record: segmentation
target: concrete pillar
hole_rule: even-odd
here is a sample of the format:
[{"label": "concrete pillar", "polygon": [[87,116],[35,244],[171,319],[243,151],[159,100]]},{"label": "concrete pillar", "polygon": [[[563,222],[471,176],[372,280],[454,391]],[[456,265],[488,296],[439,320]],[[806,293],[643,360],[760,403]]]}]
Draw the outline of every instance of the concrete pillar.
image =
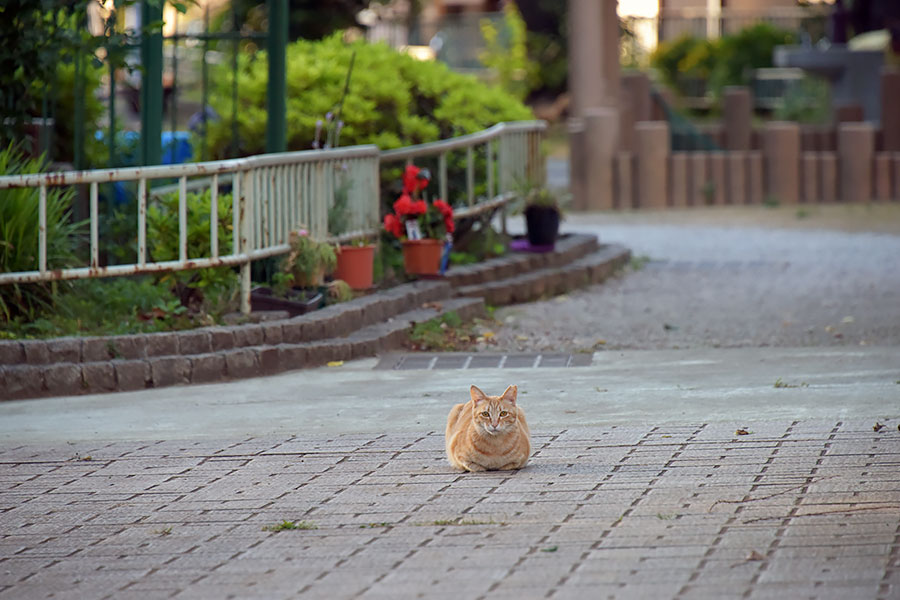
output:
[{"label": "concrete pillar", "polygon": [[799,174],[800,132],[798,124],[790,122],[769,122],[764,131],[764,148],[766,176],[765,194],[781,203],[788,204],[797,204],[799,197]]},{"label": "concrete pillar", "polygon": [[667,199],[669,151],[670,147],[669,138],[669,127],[666,121],[646,121],[637,123],[635,130],[635,143],[637,158],[637,206],[641,208],[665,208],[668,204]]},{"label": "concrete pillar", "polygon": [[569,89],[571,97],[570,112],[573,118],[581,120],[583,135],[577,139],[571,139],[572,189],[576,207],[587,209],[611,208],[613,203],[614,161],[621,139],[618,107],[620,100],[620,85],[617,0],[569,0]]},{"label": "concrete pillar", "polygon": [[838,194],[838,177],[837,156],[836,152],[828,151],[819,154],[819,164],[821,192],[820,196],[823,203],[832,203],[836,201]]},{"label": "concrete pillar", "polygon": [[569,0],[569,88],[571,96],[570,112],[576,117],[583,116],[588,109],[604,106],[613,108],[618,104],[620,87],[617,0]]},{"label": "concrete pillar", "polygon": [[672,206],[677,207],[685,207],[688,203],[688,153],[684,152],[676,152],[671,155],[671,175],[672,183],[671,188]]},{"label": "concrete pillar", "polygon": [[874,188],[873,192],[874,200],[879,201],[889,201],[891,196],[891,157],[889,153],[883,152],[877,152],[874,158]]},{"label": "concrete pillar", "polygon": [[900,69],[894,68],[883,68],[881,76],[882,80],[881,89],[881,121],[883,136],[883,150],[889,152],[900,151],[900,101]]},{"label": "concrete pillar", "polygon": [[747,203],[747,157],[746,152],[736,151],[726,153],[726,173],[728,196],[728,203],[736,205],[742,205]]},{"label": "concrete pillar", "polygon": [[650,80],[646,73],[635,71],[629,71],[622,74],[621,81],[622,85],[623,97],[628,97],[628,102],[632,109],[633,115],[636,122],[648,121],[652,120],[652,105]]},{"label": "concrete pillar", "polygon": [[745,151],[751,149],[752,120],[752,96],[749,88],[742,86],[729,86],[724,89],[723,102],[724,106],[725,148],[729,150],[738,150]]},{"label": "concrete pillar", "polygon": [[819,188],[819,162],[818,153],[814,152],[803,152],[801,161],[802,167],[802,198],[805,203],[815,203],[819,202],[821,194]]},{"label": "concrete pillar", "polygon": [[617,110],[605,108],[589,109],[584,116],[584,156],[585,204],[587,210],[604,210],[613,208],[614,159],[618,151],[618,134],[619,118]]},{"label": "concrete pillar", "polygon": [[875,132],[873,124],[864,122],[858,123],[843,123],[839,126],[838,135],[838,158],[840,165],[840,184],[841,196],[839,200],[843,202],[869,202],[872,197],[872,166],[874,150]]}]

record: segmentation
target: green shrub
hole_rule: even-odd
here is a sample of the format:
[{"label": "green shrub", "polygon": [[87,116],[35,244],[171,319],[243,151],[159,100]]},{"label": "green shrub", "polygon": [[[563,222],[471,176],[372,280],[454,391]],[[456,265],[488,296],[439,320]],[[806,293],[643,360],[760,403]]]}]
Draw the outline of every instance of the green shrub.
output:
[{"label": "green shrub", "polygon": [[[0,190],[0,273],[38,271],[39,249],[39,188],[14,188]],[[47,188],[46,205],[47,241],[47,268],[55,269],[73,266],[80,235],[84,234],[84,224],[71,222],[71,207],[74,194],[74,189]],[[68,285],[64,282],[54,283],[0,284],[0,323],[16,319],[32,320],[39,311],[52,308],[57,289]],[[42,172],[41,160],[28,158],[12,144],[0,150],[0,174],[10,175]]]},{"label": "green shrub", "polygon": [[[316,137],[317,122],[336,107],[341,97],[351,56],[355,49],[356,56],[348,93],[343,103],[341,119],[344,123],[339,140],[341,146],[370,143],[386,149],[432,141],[479,130],[499,122],[533,118],[530,110],[502,89],[485,85],[473,77],[453,72],[443,63],[418,61],[383,44],[345,43],[338,34],[316,42],[300,40],[287,47],[287,145],[290,150],[309,149]],[[265,152],[267,60],[264,51],[251,56],[245,53],[238,56],[238,155],[250,155]],[[213,159],[226,157],[232,145],[232,118],[231,95],[233,76],[230,66],[223,66],[211,76],[210,102],[222,119],[209,124],[208,141]]]},{"label": "green shrub", "polygon": [[652,54],[650,60],[651,66],[658,71],[664,82],[671,87],[678,90],[683,66],[682,63],[691,52],[696,52],[697,48],[703,45],[704,41],[685,33],[678,38],[660,43]]},{"label": "green shrub", "polygon": [[773,51],[776,45],[785,45],[794,43],[795,37],[793,33],[766,23],[759,23],[733,34],[720,38],[715,47],[715,62],[710,75],[710,88],[719,96],[723,87],[731,85],[748,85],[754,69],[773,67]]},{"label": "green shrub", "polygon": [[674,40],[661,43],[651,57],[651,66],[657,70],[665,83],[680,93],[687,94],[686,79],[707,79],[707,90],[715,97],[719,97],[725,86],[749,84],[753,69],[772,67],[772,54],[775,46],[794,43],[794,34],[766,23],[760,23],[735,33],[713,40],[700,39],[686,34]]},{"label": "green shrub", "polygon": [[[171,284],[186,306],[198,302],[204,304],[203,309],[209,311],[223,303],[231,296],[236,286],[237,279],[232,267],[219,267],[189,271],[178,271],[161,275],[159,282]],[[147,239],[151,245],[148,249],[151,260],[158,262],[179,260],[179,239],[178,192],[173,192],[164,195],[154,202],[148,203],[147,212]],[[187,258],[211,257],[210,222],[211,192],[207,189],[199,193],[188,193],[186,199],[187,223]],[[221,256],[232,252],[232,194],[218,194],[218,221],[217,226],[219,250]]]},{"label": "green shrub", "polygon": [[489,19],[482,19],[480,23],[481,32],[487,48],[478,56],[482,64],[492,71],[497,83],[505,90],[520,100],[524,100],[528,94],[538,83],[538,66],[529,59],[528,53],[526,24],[514,2],[509,2],[503,7],[505,36],[501,34],[501,30]]}]

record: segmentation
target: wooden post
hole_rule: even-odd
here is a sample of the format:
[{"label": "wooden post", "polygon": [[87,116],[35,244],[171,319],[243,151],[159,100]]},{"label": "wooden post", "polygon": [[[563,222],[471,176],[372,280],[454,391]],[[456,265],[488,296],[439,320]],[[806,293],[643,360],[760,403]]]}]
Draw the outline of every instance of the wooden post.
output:
[{"label": "wooden post", "polygon": [[843,202],[869,202],[872,197],[872,167],[874,150],[875,132],[872,124],[865,122],[841,123],[838,132],[838,152],[841,196],[839,200]]},{"label": "wooden post", "polygon": [[799,197],[799,171],[800,131],[798,123],[788,122],[772,122],[766,125],[764,133],[764,146],[766,177],[765,194],[781,203],[788,204],[797,204]]},{"label": "wooden post", "polygon": [[664,121],[647,121],[637,123],[635,130],[635,140],[637,159],[637,206],[641,208],[665,208],[668,204],[668,167],[670,152],[668,123]]}]

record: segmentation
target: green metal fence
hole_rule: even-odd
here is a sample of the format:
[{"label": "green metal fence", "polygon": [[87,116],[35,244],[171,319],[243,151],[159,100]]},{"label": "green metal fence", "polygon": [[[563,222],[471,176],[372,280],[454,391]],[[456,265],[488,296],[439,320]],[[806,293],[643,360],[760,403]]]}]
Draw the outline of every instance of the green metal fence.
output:
[{"label": "green metal fence", "polygon": [[[227,157],[237,157],[240,143],[238,127],[238,55],[249,48],[265,49],[276,60],[270,61],[270,106],[272,136],[267,145],[269,151],[284,151],[284,48],[286,44],[287,0],[269,0],[270,21],[281,24],[270,32],[244,31],[238,14],[230,5],[212,15],[207,3],[200,18],[189,21],[177,11],[168,25],[174,32],[164,35],[159,29],[118,36],[114,29],[93,38],[91,46],[100,48],[98,52],[79,52],[77,48],[66,49],[67,54],[73,54],[74,79],[71,83],[72,109],[65,112],[64,94],[69,94],[67,81],[48,81],[41,102],[40,118],[33,119],[34,154],[43,153],[51,161],[71,164],[76,169],[158,164],[171,161],[178,134],[191,128],[194,159],[208,160],[207,124],[211,114],[209,99],[209,77],[214,65],[232,70],[230,113],[216,116],[231,123],[232,141],[226,152]],[[133,8],[145,24],[162,21],[161,7],[145,2]],[[88,119],[93,94],[101,94],[103,116],[99,123]],[[88,13],[70,15],[79,23],[89,24]],[[58,133],[62,128],[71,141],[64,140]]]}]

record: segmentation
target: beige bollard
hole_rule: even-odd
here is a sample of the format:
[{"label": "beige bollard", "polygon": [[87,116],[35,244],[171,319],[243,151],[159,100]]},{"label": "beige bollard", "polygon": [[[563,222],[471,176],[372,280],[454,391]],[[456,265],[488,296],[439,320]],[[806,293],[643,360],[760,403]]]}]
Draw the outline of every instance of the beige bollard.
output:
[{"label": "beige bollard", "polygon": [[616,157],[615,187],[616,191],[615,204],[615,208],[620,209],[629,209],[634,208],[633,180],[634,174],[634,158],[632,152],[619,152]]},{"label": "beige bollard", "polygon": [[803,152],[802,157],[802,198],[803,202],[810,204],[819,202],[821,196],[819,188],[819,162],[818,153],[814,152]]},{"label": "beige bollard", "polygon": [[646,121],[637,123],[635,130],[636,154],[636,190],[637,206],[641,208],[665,208],[668,204],[668,168],[670,151],[669,126],[665,121]]},{"label": "beige bollard", "polygon": [[883,150],[890,152],[900,151],[900,101],[900,69],[894,68],[883,68],[881,75],[881,125],[883,134]]},{"label": "beige bollard", "polygon": [[874,150],[875,132],[873,125],[865,122],[841,123],[838,132],[838,154],[840,177],[840,202],[869,202],[872,198],[872,167]]},{"label": "beige bollard", "polygon": [[873,199],[877,201],[889,201],[891,197],[891,157],[890,153],[884,152],[879,152],[875,154],[873,163],[874,169],[874,182]]},{"label": "beige bollard", "polygon": [[726,202],[726,186],[725,163],[725,154],[722,152],[714,152],[710,154],[708,163],[709,169],[709,180],[713,187],[713,203],[717,205],[724,205]]},{"label": "beige bollard", "polygon": [[728,203],[735,205],[742,205],[747,203],[747,152],[737,151],[726,153],[726,162],[727,172],[726,176],[728,189]]},{"label": "beige bollard", "polygon": [[765,127],[764,136],[764,146],[766,177],[766,185],[765,190],[766,198],[785,204],[797,204],[799,197],[799,171],[800,131],[798,123],[786,122],[771,122]]},{"label": "beige bollard", "polygon": [[586,111],[584,116],[585,128],[585,194],[587,210],[608,210],[613,208],[614,188],[614,164],[619,144],[619,115],[617,110],[609,108],[597,108]]},{"label": "beige bollard", "polygon": [[741,86],[727,86],[723,94],[725,138],[725,147],[729,150],[738,150],[745,151],[751,149],[752,120],[752,95],[748,87]]},{"label": "beige bollard", "polygon": [[680,208],[687,206],[688,190],[688,153],[682,152],[676,152],[671,155],[671,190],[672,206]]},{"label": "beige bollard", "polygon": [[690,192],[688,200],[689,205],[696,206],[706,206],[712,204],[713,200],[713,191],[710,184],[709,170],[708,166],[709,152],[691,152],[689,160],[690,162]]},{"label": "beige bollard", "polygon": [[819,164],[821,188],[821,201],[824,203],[833,203],[837,200],[838,194],[838,179],[837,152],[823,152],[819,154]]},{"label": "beige bollard", "polygon": [[764,197],[763,164],[763,156],[761,152],[757,151],[749,152],[747,157],[748,195],[748,199],[751,204],[762,204]]}]

